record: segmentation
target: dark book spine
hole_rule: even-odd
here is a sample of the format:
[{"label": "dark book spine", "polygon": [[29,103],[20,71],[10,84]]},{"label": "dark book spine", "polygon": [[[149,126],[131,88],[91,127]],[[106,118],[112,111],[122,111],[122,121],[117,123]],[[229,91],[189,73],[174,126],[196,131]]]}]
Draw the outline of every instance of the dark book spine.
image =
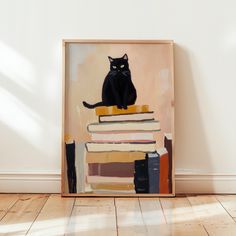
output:
[{"label": "dark book spine", "polygon": [[148,168],[148,175],[149,189],[149,193],[159,193],[160,191],[159,178],[160,180],[160,155],[156,152],[154,153],[147,153],[146,157]]},{"label": "dark book spine", "polygon": [[75,142],[69,144],[65,144],[66,150],[67,169],[67,175],[68,181],[69,193],[76,193],[77,191],[76,187],[77,183],[76,173],[75,162]]},{"label": "dark book spine", "polygon": [[134,181],[135,189],[136,193],[148,193],[149,190],[148,189],[149,184],[148,183],[147,163],[146,160],[136,160],[134,164],[135,170],[134,177]]},{"label": "dark book spine", "polygon": [[169,170],[168,174],[169,184],[169,193],[172,193],[172,140],[167,138],[165,135],[164,142],[164,147],[167,149],[169,162]]}]

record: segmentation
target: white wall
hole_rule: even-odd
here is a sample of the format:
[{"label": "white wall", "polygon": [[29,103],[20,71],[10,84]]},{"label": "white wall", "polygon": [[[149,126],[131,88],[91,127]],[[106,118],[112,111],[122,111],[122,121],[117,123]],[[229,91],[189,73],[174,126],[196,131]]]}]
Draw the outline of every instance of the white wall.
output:
[{"label": "white wall", "polygon": [[60,191],[60,149],[61,127],[61,93],[62,75],[61,40],[71,38],[81,39],[85,38],[98,39],[174,39],[176,43],[175,55],[176,65],[175,91],[176,95],[176,155],[177,191],[228,192],[236,191],[236,160],[236,103],[236,16],[235,12],[236,4],[234,0],[219,1],[211,0],[181,0],[177,1],[165,0],[121,0],[117,1],[107,0],[94,1],[90,0],[12,0],[6,1],[0,0],[0,138],[1,142],[0,151],[0,191],[24,191],[33,192],[38,191],[53,192]]}]

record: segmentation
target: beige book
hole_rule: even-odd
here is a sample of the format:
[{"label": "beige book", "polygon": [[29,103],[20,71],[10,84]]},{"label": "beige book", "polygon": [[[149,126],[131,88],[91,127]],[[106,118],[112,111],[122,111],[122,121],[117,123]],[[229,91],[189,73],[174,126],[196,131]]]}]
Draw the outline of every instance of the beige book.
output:
[{"label": "beige book", "polygon": [[88,125],[88,131],[91,132],[109,132],[120,131],[118,132],[125,131],[151,131],[155,132],[156,131],[160,131],[160,122],[158,121],[145,121],[139,122],[135,121],[137,122],[116,122],[98,123],[93,123]]},{"label": "beige book", "polygon": [[86,157],[86,162],[89,163],[101,163],[120,162],[133,162],[136,160],[140,160],[145,159],[145,153],[141,152],[99,152],[101,153],[95,152],[87,152]]},{"label": "beige book", "polygon": [[107,152],[118,151],[122,152],[127,151],[133,152],[131,151],[138,152],[154,152],[156,149],[156,142],[154,141],[155,142],[143,143],[105,143],[87,142],[86,144],[86,148],[88,152]]},{"label": "beige book", "polygon": [[111,177],[95,176],[87,176],[86,178],[88,183],[90,184],[103,183],[113,183],[128,184],[132,184],[134,182],[134,178],[132,177]]}]

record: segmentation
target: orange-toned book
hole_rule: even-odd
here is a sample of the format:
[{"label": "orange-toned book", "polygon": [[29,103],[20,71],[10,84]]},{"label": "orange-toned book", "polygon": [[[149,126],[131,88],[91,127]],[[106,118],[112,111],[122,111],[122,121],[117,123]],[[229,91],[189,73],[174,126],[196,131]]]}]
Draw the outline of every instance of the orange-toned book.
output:
[{"label": "orange-toned book", "polygon": [[149,112],[149,106],[147,105],[131,105],[130,107],[129,105],[127,109],[118,109],[118,107],[116,106],[105,106],[97,107],[95,110],[97,116],[104,115],[108,115],[125,114],[129,114],[138,113]]},{"label": "orange-toned book", "polygon": [[169,176],[168,178],[169,170],[169,162],[168,153],[165,153],[160,156],[160,175],[159,179],[160,187],[160,192],[161,194],[165,194],[169,193]]}]

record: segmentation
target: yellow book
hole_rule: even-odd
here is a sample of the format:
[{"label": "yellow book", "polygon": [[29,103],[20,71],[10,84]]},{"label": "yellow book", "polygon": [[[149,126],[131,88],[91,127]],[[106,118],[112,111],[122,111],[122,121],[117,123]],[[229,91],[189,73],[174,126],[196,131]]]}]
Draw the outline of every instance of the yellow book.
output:
[{"label": "yellow book", "polygon": [[149,112],[149,106],[147,105],[131,105],[130,107],[129,105],[127,109],[118,109],[117,106],[103,106],[95,108],[96,114],[97,116],[102,115],[109,115],[124,114],[141,113],[145,112]]},{"label": "yellow book", "polygon": [[141,152],[105,152],[97,153],[90,152],[86,153],[86,162],[89,163],[101,163],[120,162],[133,162],[136,160],[140,160],[145,159],[145,153]]},{"label": "yellow book", "polygon": [[102,184],[91,184],[92,189],[99,189],[114,190],[134,190],[134,184],[106,184],[100,183]]}]

